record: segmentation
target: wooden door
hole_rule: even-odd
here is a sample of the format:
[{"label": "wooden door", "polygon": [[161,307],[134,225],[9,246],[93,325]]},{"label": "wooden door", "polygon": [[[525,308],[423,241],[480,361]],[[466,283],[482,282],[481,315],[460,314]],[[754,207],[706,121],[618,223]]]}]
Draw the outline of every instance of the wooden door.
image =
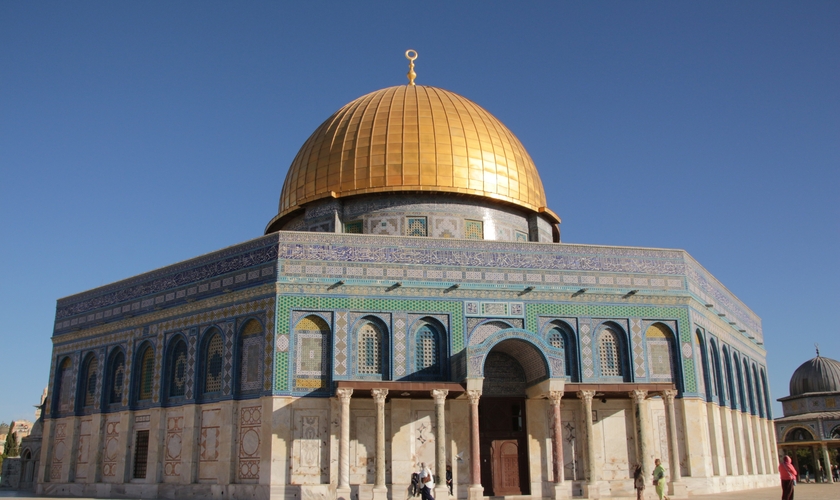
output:
[{"label": "wooden door", "polygon": [[493,488],[495,496],[517,495],[521,495],[520,480],[519,447],[518,440],[493,440],[491,447]]}]

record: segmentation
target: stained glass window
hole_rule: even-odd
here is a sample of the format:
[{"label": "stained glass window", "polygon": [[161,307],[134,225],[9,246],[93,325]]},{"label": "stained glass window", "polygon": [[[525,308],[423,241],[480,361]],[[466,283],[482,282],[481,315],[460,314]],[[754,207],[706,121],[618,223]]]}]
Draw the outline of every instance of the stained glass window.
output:
[{"label": "stained glass window", "polygon": [[124,388],[125,362],[124,354],[120,351],[112,358],[111,368],[109,372],[109,385],[110,383],[109,397],[108,401],[112,404],[118,404],[122,402]]},{"label": "stained glass window", "polygon": [[141,401],[150,400],[152,397],[154,373],[154,353],[152,348],[149,345],[143,352],[140,358],[139,385],[139,391],[138,400]]},{"label": "stained glass window", "polygon": [[221,391],[223,356],[223,342],[220,333],[214,333],[207,344],[206,354],[204,366],[205,366],[204,379],[204,393],[213,393]]},{"label": "stained glass window", "polygon": [[610,329],[606,329],[602,333],[599,340],[599,356],[601,368],[601,376],[614,377],[622,376],[622,371],[619,354],[619,346],[616,333]]},{"label": "stained glass window", "polygon": [[95,356],[90,355],[87,360],[85,371],[85,375],[83,380],[84,384],[83,396],[84,400],[83,407],[92,407],[95,402],[96,384],[97,378],[98,362]]},{"label": "stained glass window", "polygon": [[363,221],[353,221],[345,223],[345,233],[356,234],[363,234]]},{"label": "stained glass window", "polygon": [[472,239],[483,240],[483,222],[481,221],[465,220],[465,239]]},{"label": "stained glass window", "polygon": [[548,337],[548,341],[551,346],[558,349],[565,349],[565,344],[562,333],[559,329],[555,328],[550,331]]},{"label": "stained glass window", "polygon": [[262,381],[262,375],[264,363],[263,358],[262,325],[257,321],[252,319],[248,321],[242,331],[241,335],[239,372],[240,376],[239,381],[241,391],[249,391],[261,389]]},{"label": "stained glass window", "polygon": [[382,374],[382,369],[381,334],[377,328],[371,323],[367,323],[359,329],[358,344],[358,372],[361,374]]},{"label": "stained glass window", "polygon": [[406,236],[427,236],[427,221],[426,217],[408,217],[406,221]]},{"label": "stained glass window", "polygon": [[171,352],[170,364],[169,395],[173,397],[185,396],[187,385],[187,370],[188,366],[187,351],[187,346],[185,341],[181,338],[179,338]]}]

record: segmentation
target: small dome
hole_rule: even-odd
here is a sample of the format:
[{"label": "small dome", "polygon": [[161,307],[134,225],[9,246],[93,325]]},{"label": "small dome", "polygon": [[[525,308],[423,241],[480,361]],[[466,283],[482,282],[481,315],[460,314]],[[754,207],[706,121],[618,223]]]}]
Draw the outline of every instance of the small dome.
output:
[{"label": "small dome", "polygon": [[556,220],[556,215],[547,209],[544,188],[532,159],[514,134],[487,111],[471,101],[452,92],[433,87],[404,85],[382,89],[361,97],[344,106],[322,124],[303,145],[289,169],[281,193],[278,215],[270,222],[266,232],[278,230],[277,221],[307,203],[324,198],[338,198],[374,193],[417,192],[452,193],[482,197],[515,205]]},{"label": "small dome", "polygon": [[829,392],[840,392],[840,362],[833,359],[822,357],[818,353],[816,357],[802,364],[793,374],[790,381],[790,396],[796,396],[808,393]]}]

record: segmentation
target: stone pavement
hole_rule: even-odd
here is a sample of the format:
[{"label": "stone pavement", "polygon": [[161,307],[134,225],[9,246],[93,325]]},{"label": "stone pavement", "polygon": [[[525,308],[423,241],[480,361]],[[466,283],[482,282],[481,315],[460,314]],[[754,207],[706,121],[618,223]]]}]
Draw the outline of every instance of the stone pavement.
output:
[{"label": "stone pavement", "polygon": [[[781,498],[781,487],[777,488],[761,489],[709,495],[691,496],[690,499],[703,500],[775,500]],[[795,500],[840,500],[840,484],[812,484],[797,484],[795,491]],[[53,498],[58,497],[36,497],[29,493],[21,493],[14,491],[0,490],[0,498],[16,498],[20,499]],[[646,495],[646,500],[655,498],[655,495]],[[78,500],[93,500],[91,499],[74,499]]]}]

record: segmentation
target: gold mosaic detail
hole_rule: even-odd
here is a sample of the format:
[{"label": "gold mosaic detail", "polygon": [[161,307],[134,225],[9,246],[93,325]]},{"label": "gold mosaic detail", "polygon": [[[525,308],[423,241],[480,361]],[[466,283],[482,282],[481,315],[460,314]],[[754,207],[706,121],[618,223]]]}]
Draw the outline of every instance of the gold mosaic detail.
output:
[{"label": "gold mosaic detail", "polygon": [[279,215],[283,216],[305,203],[328,197],[344,197],[358,194],[403,191],[420,191],[470,194],[505,201],[536,211],[546,206],[544,189],[533,161],[518,139],[497,119],[475,103],[454,93],[434,87],[405,85],[383,89],[358,98],[343,107],[316,129],[299,151],[288,171],[280,198]]}]

